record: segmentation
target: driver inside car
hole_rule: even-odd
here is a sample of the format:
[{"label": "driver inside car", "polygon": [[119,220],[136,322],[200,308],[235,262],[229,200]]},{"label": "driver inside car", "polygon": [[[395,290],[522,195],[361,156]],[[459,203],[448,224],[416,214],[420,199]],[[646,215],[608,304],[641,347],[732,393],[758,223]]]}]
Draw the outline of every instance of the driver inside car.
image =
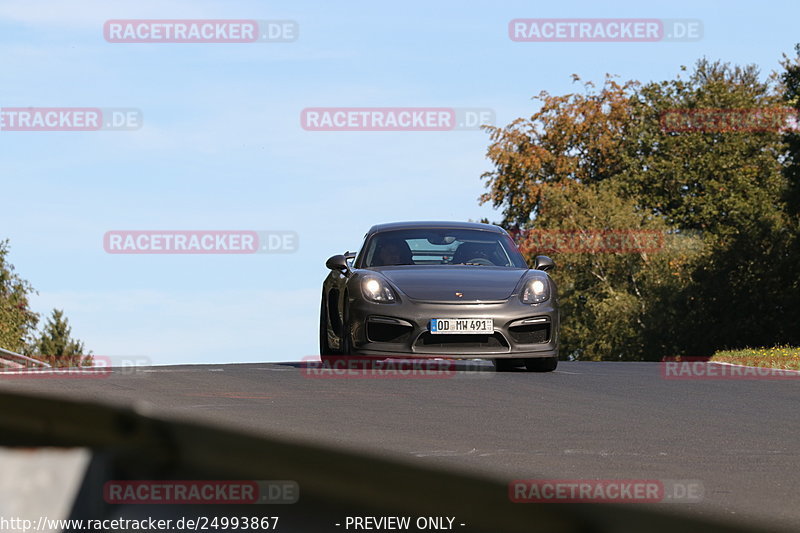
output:
[{"label": "driver inside car", "polygon": [[412,258],[412,253],[408,245],[405,240],[397,239],[389,239],[382,242],[379,246],[377,250],[374,266],[406,265],[410,265],[414,264]]},{"label": "driver inside car", "polygon": [[496,264],[492,257],[496,251],[496,246],[479,243],[475,243],[465,242],[458,247],[453,256],[452,264],[463,264],[483,260],[484,263],[488,262],[492,264]]}]

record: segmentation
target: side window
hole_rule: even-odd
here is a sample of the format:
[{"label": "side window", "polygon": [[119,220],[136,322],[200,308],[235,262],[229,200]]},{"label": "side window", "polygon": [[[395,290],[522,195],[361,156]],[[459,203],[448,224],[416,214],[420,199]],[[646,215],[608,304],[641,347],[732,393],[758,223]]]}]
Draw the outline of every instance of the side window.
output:
[{"label": "side window", "polygon": [[370,262],[364,258],[366,252],[365,248],[367,236],[366,233],[361,245],[358,249],[358,253],[353,261],[353,264],[360,264],[362,268]]}]

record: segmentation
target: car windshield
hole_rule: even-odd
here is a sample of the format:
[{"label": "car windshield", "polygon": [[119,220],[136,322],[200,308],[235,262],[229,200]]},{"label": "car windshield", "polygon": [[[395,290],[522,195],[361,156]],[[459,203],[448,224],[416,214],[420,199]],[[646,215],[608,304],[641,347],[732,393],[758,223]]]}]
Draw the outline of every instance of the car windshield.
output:
[{"label": "car windshield", "polygon": [[447,265],[492,266],[516,268],[527,268],[525,261],[510,238],[505,234],[488,231],[467,229],[410,229],[381,232],[374,235],[367,242],[363,251],[362,268],[386,266],[409,265]]}]

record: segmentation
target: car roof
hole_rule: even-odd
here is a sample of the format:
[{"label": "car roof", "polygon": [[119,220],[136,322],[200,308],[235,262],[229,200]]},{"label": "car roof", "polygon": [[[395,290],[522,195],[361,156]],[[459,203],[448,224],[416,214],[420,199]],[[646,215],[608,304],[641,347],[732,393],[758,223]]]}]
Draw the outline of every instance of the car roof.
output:
[{"label": "car roof", "polygon": [[403,222],[397,222],[378,224],[371,227],[367,235],[387,231],[409,229],[469,229],[487,231],[495,233],[507,233],[504,229],[496,225],[473,222],[445,221],[407,221]]}]

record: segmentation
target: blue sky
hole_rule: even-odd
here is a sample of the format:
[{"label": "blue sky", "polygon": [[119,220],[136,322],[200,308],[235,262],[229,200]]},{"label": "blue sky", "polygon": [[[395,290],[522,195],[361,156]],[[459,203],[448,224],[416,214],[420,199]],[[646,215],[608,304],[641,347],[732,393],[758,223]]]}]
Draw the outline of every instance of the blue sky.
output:
[{"label": "blue sky", "polygon": [[[97,355],[148,357],[155,364],[299,360],[317,353],[317,318],[326,258],[357,246],[371,224],[399,220],[501,218],[489,205],[478,205],[489,137],[482,131],[408,132],[306,132],[300,125],[300,110],[309,107],[424,107],[491,108],[499,125],[534,112],[536,93],[576,91],[571,74],[600,83],[607,72],[642,81],[669,79],[701,57],[759,66],[766,77],[799,40],[800,5],[795,0],[756,6],[748,2],[445,2],[299,2],[158,0],[59,2],[55,1],[3,0],[0,10],[0,107],[133,107],[143,111],[144,127],[135,131],[65,132],[0,132],[0,175],[3,181],[0,238],[11,239],[11,261],[40,293],[33,300],[34,310],[47,314],[52,307],[64,308],[76,335]],[[299,250],[291,254],[217,255],[112,255],[103,251],[103,233],[118,230],[291,230],[299,234]],[[606,18],[689,18],[703,20],[704,36],[697,42],[624,43],[530,43],[510,41],[506,25],[514,18]],[[110,19],[244,19],[297,21],[300,37],[292,43],[212,44],[112,44],[103,40],[103,23]]]}]

